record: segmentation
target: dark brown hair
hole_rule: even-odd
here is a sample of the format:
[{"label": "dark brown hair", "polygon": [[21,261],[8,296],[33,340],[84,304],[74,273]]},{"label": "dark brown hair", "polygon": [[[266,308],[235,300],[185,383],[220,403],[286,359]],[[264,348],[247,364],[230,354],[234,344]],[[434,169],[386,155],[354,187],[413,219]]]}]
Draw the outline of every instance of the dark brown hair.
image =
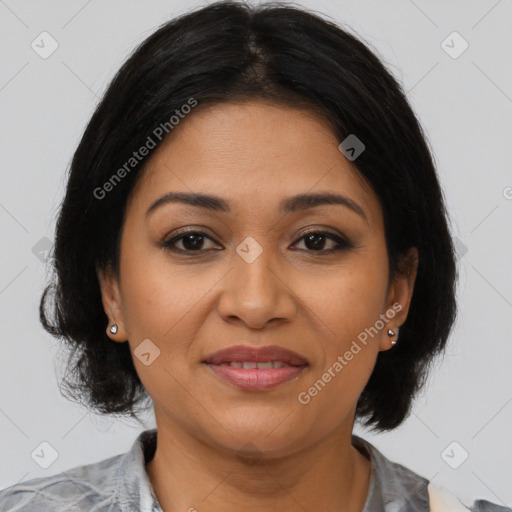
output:
[{"label": "dark brown hair", "polygon": [[419,250],[419,266],[408,318],[400,330],[399,344],[391,350],[379,352],[373,373],[357,402],[356,420],[376,431],[392,430],[401,424],[410,412],[412,400],[423,385],[434,357],[443,351],[455,318],[456,263],[442,192],[425,135],[406,98],[401,86],[367,45],[340,26],[302,8],[277,3],[254,6],[226,0],[198,9],[165,23],[136,49],[118,72],[90,120],[72,160],[65,196],[59,213],[53,257],[55,275],[41,297],[40,318],[46,331],[63,339],[71,350],[67,372],[61,387],[71,397],[102,413],[136,416],[137,406],[152,404],[136,372],[128,343],[115,343],[106,336],[107,318],[103,310],[96,268],[109,266],[118,272],[120,237],[126,202],[149,157],[144,157],[102,200],[95,194],[147,139],[150,134],[192,98],[201,104],[260,99],[284,105],[302,106],[328,119],[340,142],[353,133],[365,144],[365,150],[352,164],[379,197],[383,210],[390,276],[408,269],[400,267],[401,257],[412,246]]}]

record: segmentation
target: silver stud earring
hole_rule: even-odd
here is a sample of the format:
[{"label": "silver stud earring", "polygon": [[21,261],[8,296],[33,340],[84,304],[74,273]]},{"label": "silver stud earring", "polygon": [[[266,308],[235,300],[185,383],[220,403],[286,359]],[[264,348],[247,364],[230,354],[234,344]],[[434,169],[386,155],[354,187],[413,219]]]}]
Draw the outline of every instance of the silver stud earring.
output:
[{"label": "silver stud earring", "polygon": [[[388,329],[387,334],[391,337],[396,335],[398,340],[398,332],[394,333],[396,332],[392,331],[394,330]],[[397,341],[395,340],[394,340],[390,342],[392,346],[396,345]],[[398,331],[398,329],[396,330]]]},{"label": "silver stud earring", "polygon": [[112,334],[116,334],[118,330],[118,328],[117,324],[113,324],[110,328],[110,333]]}]

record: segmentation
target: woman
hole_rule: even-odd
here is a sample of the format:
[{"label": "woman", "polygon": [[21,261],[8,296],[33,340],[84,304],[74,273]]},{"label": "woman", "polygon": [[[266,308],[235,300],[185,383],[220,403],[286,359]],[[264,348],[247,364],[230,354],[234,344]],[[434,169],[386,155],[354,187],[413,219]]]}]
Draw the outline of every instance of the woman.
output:
[{"label": "woman", "polygon": [[372,444],[352,434],[355,420],[379,433],[395,429],[405,420],[434,357],[443,351],[455,318],[455,260],[442,193],[424,134],[400,87],[379,60],[361,41],[334,25],[301,9],[277,5],[253,8],[241,3],[220,2],[168,22],[142,43],[117,74],[93,116],[75,154],[57,226],[55,250],[55,282],[45,290],[41,302],[41,322],[50,333],[67,339],[73,349],[66,390],[100,413],[133,415],[153,404],[157,428],[141,432],[128,453],[10,487],[0,493],[0,510],[209,511],[344,511],[509,510],[485,500],[475,500],[470,510],[452,495],[437,491],[427,479],[385,457]]}]

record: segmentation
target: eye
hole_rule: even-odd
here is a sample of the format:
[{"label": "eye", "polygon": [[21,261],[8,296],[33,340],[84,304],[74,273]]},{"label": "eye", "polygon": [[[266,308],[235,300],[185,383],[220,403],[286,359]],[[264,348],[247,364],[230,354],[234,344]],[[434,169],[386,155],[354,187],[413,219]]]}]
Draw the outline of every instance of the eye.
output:
[{"label": "eye", "polygon": [[[312,230],[303,234],[299,240],[305,240],[306,247],[313,248],[306,252],[334,253],[334,252],[354,247],[349,241],[333,233],[326,231]],[[323,248],[327,239],[328,240],[336,242],[335,246],[326,250]]]},{"label": "eye", "polygon": [[[310,230],[302,235],[298,242],[295,243],[293,247],[303,240],[307,249],[299,249],[307,252],[330,253],[336,252],[345,249],[354,248],[353,244],[344,238],[328,231]],[[197,230],[187,230],[179,232],[179,234],[163,242],[162,246],[171,251],[185,253],[193,253],[191,252],[202,253],[207,252],[208,249],[202,250],[206,239],[214,241],[207,233]],[[337,242],[329,249],[325,249],[326,241]],[[178,242],[182,244],[182,248],[177,247]]]},{"label": "eye", "polygon": [[[164,241],[162,245],[169,250],[177,252],[206,252],[201,250],[205,239],[213,240],[204,231],[186,230],[166,241]],[[182,242],[183,249],[176,247],[176,242]]]}]

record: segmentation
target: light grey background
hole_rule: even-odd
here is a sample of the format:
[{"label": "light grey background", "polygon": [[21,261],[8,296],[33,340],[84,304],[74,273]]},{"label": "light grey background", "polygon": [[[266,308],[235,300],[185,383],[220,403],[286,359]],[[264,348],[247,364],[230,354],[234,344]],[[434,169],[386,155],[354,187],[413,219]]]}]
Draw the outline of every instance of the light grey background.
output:
[{"label": "light grey background", "polygon": [[[444,358],[432,374],[427,387],[404,426],[389,434],[371,435],[356,426],[355,432],[376,445],[384,454],[457,494],[466,504],[479,497],[511,506],[512,412],[512,341],[510,331],[512,314],[511,235],[512,203],[511,129],[512,99],[512,0],[470,1],[326,1],[300,2],[340,22],[373,46],[408,92],[408,96],[425,129],[433,149],[460,250],[459,317]],[[44,332],[38,321],[38,303],[48,272],[43,261],[45,240],[53,238],[55,217],[63,193],[67,168],[88,119],[111,78],[135,46],[165,21],[205,2],[189,1],[54,0],[48,2],[0,0],[1,64],[0,68],[1,152],[0,224],[1,228],[0,303],[2,346],[0,412],[0,488],[103,459],[128,450],[142,426],[98,417],[61,397],[56,380],[62,376],[63,362],[56,359],[58,342]],[[59,453],[56,460],[47,470],[37,466],[30,454],[45,440]],[[45,60],[30,47],[45,30],[58,42],[58,49]],[[445,51],[457,52],[464,43],[451,33],[456,30],[470,47],[455,59]],[[459,460],[463,449],[470,455],[457,469],[449,467]],[[145,428],[154,427],[154,416],[148,415]],[[456,440],[453,452],[446,447]],[[32,252],[39,247],[39,258]]]}]

